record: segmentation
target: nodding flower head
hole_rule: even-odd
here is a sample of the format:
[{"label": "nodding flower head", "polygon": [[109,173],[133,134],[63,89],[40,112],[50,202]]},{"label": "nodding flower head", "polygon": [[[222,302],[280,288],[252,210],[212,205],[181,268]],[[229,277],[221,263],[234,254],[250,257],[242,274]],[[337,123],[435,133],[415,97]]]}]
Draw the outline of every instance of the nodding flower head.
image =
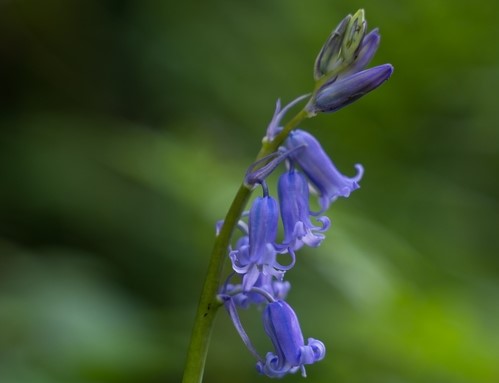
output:
[{"label": "nodding flower head", "polygon": [[272,275],[281,280],[284,272],[293,266],[294,262],[294,257],[291,264],[287,266],[282,265],[278,263],[276,258],[278,253],[275,244],[278,227],[279,214],[278,205],[275,199],[269,196],[255,198],[249,214],[249,230],[247,239],[242,241],[236,249],[231,251],[229,255],[231,259],[233,268],[236,273],[243,275],[243,290],[248,291],[255,285],[261,273],[268,275]]},{"label": "nodding flower head", "polygon": [[278,300],[267,305],[264,311],[263,316],[264,328],[272,343],[275,349],[275,353],[268,352],[264,361],[257,362],[257,371],[270,377],[281,377],[289,373],[294,373],[301,369],[303,376],[306,376],[305,369],[305,364],[312,364],[324,358],[325,354],[325,347],[323,343],[310,337],[306,345],[304,340],[297,316],[291,307],[284,301]]},{"label": "nodding flower head", "polygon": [[303,146],[301,150],[294,152],[290,155],[290,159],[300,167],[318,193],[320,198],[321,212],[326,210],[333,201],[340,197],[348,197],[351,192],[359,188],[359,182],[363,173],[363,169],[361,165],[357,164],[357,175],[351,178],[345,176],[339,172],[329,157],[324,151],[319,142],[309,133],[302,130],[296,130],[291,132],[285,143],[286,148],[290,149]]},{"label": "nodding flower head", "polygon": [[308,183],[304,176],[297,170],[292,169],[280,176],[278,186],[278,191],[281,215],[284,231],[284,239],[283,246],[288,247],[291,252],[299,249],[305,244],[312,247],[318,247],[325,237],[322,233],[328,229],[330,225],[329,219],[325,216],[316,219],[321,223],[320,227],[314,226],[311,222],[310,218],[309,199],[309,188]]}]

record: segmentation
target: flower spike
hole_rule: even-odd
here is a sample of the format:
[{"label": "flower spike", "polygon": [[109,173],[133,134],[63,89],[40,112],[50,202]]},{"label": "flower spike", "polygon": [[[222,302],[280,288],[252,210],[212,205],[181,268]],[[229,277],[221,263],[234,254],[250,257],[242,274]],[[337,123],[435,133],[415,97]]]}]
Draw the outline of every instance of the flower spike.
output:
[{"label": "flower spike", "polygon": [[[224,305],[241,339],[256,359],[258,372],[272,378],[279,378],[299,371],[306,377],[305,366],[320,361],[325,357],[326,349],[321,341],[311,338],[305,341],[296,313],[285,301],[291,286],[286,277],[295,264],[297,251],[305,246],[316,247],[322,244],[331,221],[323,214],[336,199],[349,196],[358,187],[364,171],[360,164],[354,165],[358,173],[351,178],[340,173],[315,136],[297,128],[305,119],[321,113],[335,112],[375,89],[390,78],[394,68],[388,63],[367,69],[379,46],[380,36],[377,27],[368,33],[364,10],[360,9],[352,15],[347,15],[331,33],[316,58],[313,70],[315,85],[311,94],[300,96],[282,108],[281,101],[277,100],[274,113],[262,141],[262,146],[255,162],[248,167],[243,182],[224,220],[216,223],[217,238],[204,291],[200,300],[195,329],[189,352],[188,369],[202,367],[201,358],[206,355],[206,334],[198,330],[213,322],[213,287],[218,288],[217,303]],[[257,352],[242,324],[237,310],[253,307],[263,308],[262,320],[265,332],[269,337],[274,349],[263,357]],[[278,200],[272,196],[271,174],[284,167],[280,166],[283,161],[287,165],[279,177],[277,185]],[[308,102],[296,115],[281,125],[281,121],[292,107],[308,97]],[[222,261],[227,254],[233,270],[221,284]],[[257,184],[262,187],[263,195],[253,199],[249,212],[243,210]],[[318,196],[319,212],[310,211],[310,193]],[[290,262],[282,264],[278,257],[289,257]],[[238,238],[232,238],[232,232],[237,232]],[[276,239],[281,228],[282,238]]]}]

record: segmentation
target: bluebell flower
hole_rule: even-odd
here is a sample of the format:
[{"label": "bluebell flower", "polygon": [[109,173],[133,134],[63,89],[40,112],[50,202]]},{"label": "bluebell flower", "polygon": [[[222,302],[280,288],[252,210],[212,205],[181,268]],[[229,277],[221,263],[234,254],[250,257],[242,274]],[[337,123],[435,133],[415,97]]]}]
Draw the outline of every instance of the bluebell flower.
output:
[{"label": "bluebell flower", "polygon": [[315,218],[320,222],[321,226],[314,226],[311,222],[310,218],[309,197],[309,188],[308,183],[304,176],[299,172],[293,168],[280,176],[278,184],[278,191],[281,215],[284,231],[284,238],[283,245],[289,248],[289,251],[296,251],[305,244],[311,247],[318,247],[325,237],[322,233],[328,229],[330,225],[330,220],[326,217]]},{"label": "bluebell flower", "polygon": [[316,191],[318,192],[320,199],[321,212],[326,210],[333,201],[340,197],[348,197],[351,192],[359,188],[359,182],[363,174],[363,167],[359,164],[355,165],[357,171],[357,175],[353,177],[347,177],[339,172],[329,157],[324,151],[319,142],[309,133],[302,130],[294,130],[289,135],[285,143],[286,149],[292,149],[303,145],[304,149],[291,153],[290,158],[293,161],[300,167]]},{"label": "bluebell flower", "polygon": [[248,233],[247,238],[241,239],[236,249],[229,253],[233,269],[237,273],[243,275],[242,287],[244,291],[249,291],[256,283],[261,273],[274,276],[278,279],[282,279],[284,272],[293,266],[294,262],[294,257],[292,257],[291,264],[285,266],[280,264],[276,259],[278,253],[275,244],[278,228],[279,213],[277,201],[270,196],[256,197],[249,212]]},{"label": "bluebell flower", "polygon": [[290,305],[280,299],[267,305],[263,314],[263,321],[265,331],[270,338],[276,353],[268,352],[264,361],[257,362],[257,370],[261,373],[271,377],[279,378],[289,373],[294,373],[301,369],[303,376],[306,376],[305,365],[314,363],[323,359],[326,351],[324,344],[320,341],[309,337],[306,345],[304,340],[297,316]]}]

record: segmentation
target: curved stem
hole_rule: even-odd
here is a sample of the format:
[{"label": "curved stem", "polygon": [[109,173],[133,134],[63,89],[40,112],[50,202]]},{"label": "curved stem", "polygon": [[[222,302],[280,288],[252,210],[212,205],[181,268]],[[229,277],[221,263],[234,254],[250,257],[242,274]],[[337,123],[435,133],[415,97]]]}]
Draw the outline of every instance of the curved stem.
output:
[{"label": "curved stem", "polygon": [[[221,283],[222,267],[233,232],[242,214],[251,194],[252,189],[242,183],[230,207],[218,236],[216,237],[200,298],[189,345],[182,383],[198,383],[202,382],[203,375],[210,337],[216,313],[221,304],[217,299],[218,289]],[[274,140],[264,143],[255,161],[257,161],[274,152],[284,140],[292,129],[309,115],[303,109],[288,122]]]},{"label": "curved stem", "polygon": [[217,310],[221,304],[217,301],[216,297],[221,281],[221,274],[223,263],[232,234],[251,194],[251,190],[243,185],[239,189],[233,202],[227,214],[226,218],[219,234],[216,238],[212,252],[200,298],[193,328],[184,371],[183,383],[201,383],[202,379],[207,352],[213,323]]}]

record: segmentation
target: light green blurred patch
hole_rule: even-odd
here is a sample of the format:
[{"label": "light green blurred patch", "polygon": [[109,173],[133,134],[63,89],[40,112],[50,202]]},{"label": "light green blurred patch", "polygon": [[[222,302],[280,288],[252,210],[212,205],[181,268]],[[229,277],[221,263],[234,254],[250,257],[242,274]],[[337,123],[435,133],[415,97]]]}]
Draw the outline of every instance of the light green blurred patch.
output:
[{"label": "light green blurred patch", "polygon": [[160,332],[152,313],[123,293],[119,291],[104,279],[105,274],[98,263],[92,261],[83,254],[78,254],[69,250],[45,251],[42,256],[33,254],[2,243],[2,279],[0,283],[0,371],[0,381],[7,383],[24,382],[59,382],[114,381],[132,381],[136,378],[158,373],[163,370],[173,370],[183,360],[176,351],[172,338],[168,341],[157,336]]},{"label": "light green blurred patch", "polygon": [[[460,279],[421,261],[423,256],[405,239],[377,223],[360,216],[347,216],[337,211],[331,234],[322,246],[309,259],[316,267],[317,273],[345,298],[348,305],[343,307],[341,302],[329,300],[324,312],[321,327],[327,326],[327,318],[336,318],[333,333],[342,335],[331,339],[344,354],[339,356],[339,366],[335,367],[335,351],[329,355],[330,363],[326,367],[334,374],[346,367],[347,374],[356,374],[344,359],[352,352],[360,365],[365,357],[375,366],[365,367],[375,375],[392,365],[401,376],[413,376],[417,382],[476,382],[491,383],[499,380],[499,338],[496,327],[488,322],[499,323],[498,310],[491,311],[479,303],[485,290],[480,280]],[[499,287],[499,283],[489,281],[488,289],[491,293]]]}]

